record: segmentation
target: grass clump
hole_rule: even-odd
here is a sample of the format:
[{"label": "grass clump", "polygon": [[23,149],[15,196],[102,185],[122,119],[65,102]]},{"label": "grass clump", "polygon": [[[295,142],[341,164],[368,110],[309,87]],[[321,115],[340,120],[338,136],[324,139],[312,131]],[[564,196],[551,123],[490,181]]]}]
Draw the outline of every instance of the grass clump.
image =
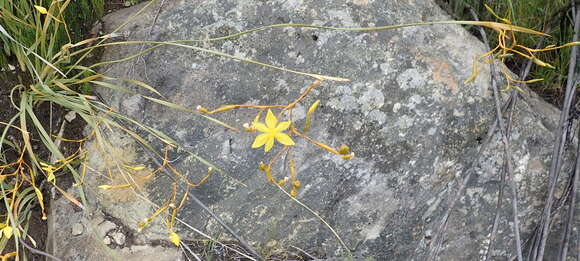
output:
[{"label": "grass clump", "polygon": [[83,207],[82,203],[59,186],[57,182],[61,173],[71,173],[78,178],[78,173],[72,165],[82,159],[81,148],[65,156],[58,145],[62,142],[77,142],[54,136],[47,112],[47,104],[73,111],[84,118],[94,117],[95,111],[90,105],[91,96],[79,92],[80,88],[86,85],[86,70],[79,66],[71,68],[68,53],[78,47],[71,44],[82,40],[90,24],[103,14],[104,0],[50,1],[14,0],[16,1],[0,1],[0,39],[3,47],[0,53],[0,67],[5,72],[3,77],[19,78],[10,86],[1,86],[0,93],[8,98],[4,97],[0,115],[14,114],[0,121],[0,208],[0,252],[6,253],[3,257],[14,256],[26,260],[27,256],[24,248],[38,247],[37,242],[30,230],[29,223],[33,213],[40,212],[42,220],[47,220],[45,191],[53,187],[77,206]]},{"label": "grass clump", "polygon": [[[9,71],[8,62],[16,60],[22,70],[26,70],[28,67],[17,42],[33,51],[41,57],[53,57],[64,44],[81,41],[87,34],[92,24],[104,14],[104,0],[53,1],[49,0],[39,1],[22,0],[0,1],[0,23],[5,31],[0,36],[3,43],[3,49],[0,53],[0,67]],[[43,15],[35,6],[46,9],[47,13]],[[17,41],[10,41],[8,35]]]},{"label": "grass clump", "polygon": [[[436,0],[439,4],[457,19],[462,20],[470,20],[474,18],[468,9],[472,8],[477,14],[480,20],[491,21],[499,21],[500,17],[505,22],[542,32],[547,32],[550,36],[545,38],[542,46],[561,46],[571,41],[573,34],[573,17],[571,11],[571,0],[554,0],[550,1],[540,0],[517,1],[511,0],[494,0],[490,1],[468,0]],[[528,86],[550,102],[559,105],[563,96],[567,77],[567,70],[570,59],[570,48],[564,48],[546,52],[538,53],[536,57],[540,60],[554,67],[535,66],[530,70],[529,79],[521,79],[519,80],[540,79],[544,80],[528,83]],[[518,73],[524,69],[526,58],[518,56],[504,58],[504,63],[513,71]],[[538,36],[523,34],[518,36],[517,40],[519,44],[533,48],[538,47]],[[490,46],[498,45],[498,31],[486,29],[486,33],[490,36]]]}]

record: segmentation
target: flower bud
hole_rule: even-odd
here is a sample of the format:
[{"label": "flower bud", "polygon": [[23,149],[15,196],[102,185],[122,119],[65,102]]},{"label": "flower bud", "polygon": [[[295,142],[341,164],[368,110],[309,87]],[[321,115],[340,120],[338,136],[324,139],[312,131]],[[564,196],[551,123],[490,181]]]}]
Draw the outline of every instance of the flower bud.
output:
[{"label": "flower bud", "polygon": [[206,114],[210,112],[205,108],[200,105],[199,104],[196,108],[196,109],[198,112]]},{"label": "flower bud", "polygon": [[339,154],[344,155],[349,154],[350,150],[350,148],[346,145],[342,145],[339,149]]}]

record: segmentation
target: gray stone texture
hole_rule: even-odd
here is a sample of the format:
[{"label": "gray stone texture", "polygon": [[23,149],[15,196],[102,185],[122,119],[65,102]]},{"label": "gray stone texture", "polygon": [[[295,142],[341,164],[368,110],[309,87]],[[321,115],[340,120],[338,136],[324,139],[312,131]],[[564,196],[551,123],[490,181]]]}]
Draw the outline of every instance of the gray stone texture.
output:
[{"label": "gray stone texture", "polygon": [[[297,126],[304,123],[305,110],[317,99],[322,100],[309,135],[335,148],[347,143],[356,154],[356,158],[345,160],[324,151],[297,137],[293,152],[302,186],[297,198],[322,215],[354,251],[354,260],[423,260],[437,224],[468,165],[478,161],[475,174],[457,208],[451,215],[440,260],[477,260],[485,253],[494,214],[504,148],[497,133],[480,159],[474,156],[495,116],[489,70],[485,65],[474,83],[463,84],[470,74],[473,58],[486,51],[484,45],[458,25],[436,25],[383,31],[351,32],[294,28],[277,28],[227,40],[201,43],[197,46],[300,71],[349,78],[350,82],[324,82],[293,111]],[[321,222],[274,187],[257,168],[258,163],[270,159],[274,154],[250,148],[256,134],[233,132],[193,114],[178,111],[150,102],[138,95],[122,94],[98,88],[99,92],[108,104],[135,119],[162,131],[196,154],[215,164],[229,175],[216,174],[204,185],[191,191],[263,254],[296,246],[319,257],[345,257],[336,239]],[[198,1],[172,0],[165,3],[154,25],[159,2],[121,30],[126,40],[155,40],[202,39],[226,35],[261,26],[280,23],[297,23],[343,27],[366,27],[430,21],[451,20],[432,1],[406,0],[373,1],[367,0],[302,1],[298,0]],[[314,79],[247,64],[179,47],[161,47],[136,60],[104,66],[99,71],[109,76],[141,80],[154,86],[167,100],[193,109],[200,105],[211,109],[226,104],[287,104],[299,95]],[[541,211],[546,188],[547,173],[558,111],[526,90],[516,109],[511,136],[522,233],[527,239]],[[109,213],[136,230],[136,222],[155,211],[146,204],[126,202],[119,205],[100,200]],[[506,202],[502,208],[498,239],[493,255],[498,259],[514,255],[511,207]],[[211,235],[227,236],[217,223],[190,200],[179,213],[182,219]],[[208,168],[184,152],[174,152],[175,166],[194,181],[202,178]],[[172,180],[160,174],[154,181],[146,185],[147,196],[154,202],[161,203],[168,198]],[[242,109],[214,116],[238,128],[255,117],[255,110]],[[111,61],[132,55],[143,49],[139,44],[106,47],[103,60]],[[104,29],[109,32],[125,21],[141,5],[119,11],[104,18]],[[130,147],[143,164],[156,168],[138,146],[122,143],[124,148]],[[176,229],[184,239],[200,237],[179,224]],[[273,170],[278,179],[289,174],[282,163]],[[147,95],[154,95],[142,89],[126,86]],[[100,185],[102,181],[94,177],[93,186]],[[238,185],[232,177],[246,185]]]}]

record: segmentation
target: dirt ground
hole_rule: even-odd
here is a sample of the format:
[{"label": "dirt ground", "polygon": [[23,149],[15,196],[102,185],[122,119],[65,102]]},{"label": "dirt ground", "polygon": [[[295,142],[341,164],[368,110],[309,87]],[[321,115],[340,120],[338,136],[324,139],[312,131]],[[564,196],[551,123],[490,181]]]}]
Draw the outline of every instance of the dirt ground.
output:
[{"label": "dirt ground", "polygon": [[[28,72],[24,72],[17,68],[15,70],[0,72],[0,125],[2,125],[0,132],[4,130],[4,123],[8,123],[12,118],[18,114],[18,111],[12,103],[10,97],[18,106],[19,98],[17,92],[12,92],[13,87],[21,83],[25,85],[31,84]],[[52,135],[57,135],[64,118],[66,111],[53,104],[47,103],[43,103],[36,106],[34,111],[46,130],[50,130]],[[32,212],[29,222],[29,234],[37,243],[36,248],[41,250],[45,249],[47,234],[47,222],[43,221],[39,205]],[[82,138],[82,132],[85,126],[84,122],[79,117],[67,124],[62,137],[69,139],[78,139]],[[35,134],[34,130],[31,130],[31,137],[33,144],[33,148],[40,159],[48,161],[50,157],[50,153],[43,147],[41,142]],[[106,14],[124,7],[123,1],[116,0],[105,0],[105,6]],[[21,154],[17,151],[3,146],[3,152],[7,162],[14,162]],[[13,128],[8,131],[7,139],[15,144],[22,145],[21,134]],[[61,145],[61,150],[64,155],[69,155],[78,149],[78,144],[63,142]],[[66,174],[59,177],[59,185],[65,189],[71,185],[73,181],[71,176]],[[27,253],[30,260],[45,260],[44,256]],[[44,195],[49,195],[48,186],[43,186],[43,191]],[[44,203],[50,209],[48,197],[46,197]],[[6,249],[11,249],[12,240]],[[98,54],[93,59],[98,59]],[[31,122],[27,126],[33,126]]]},{"label": "dirt ground", "polygon": [[[18,110],[12,105],[11,98],[11,89],[20,82],[18,78],[22,79],[26,77],[26,73],[18,71],[0,73],[0,123],[7,123],[18,114]],[[34,112],[47,130],[50,130],[52,135],[57,135],[64,118],[65,111],[57,106],[46,103],[36,105]],[[42,216],[39,205],[33,209],[29,222],[29,234],[37,243],[37,249],[44,249],[46,239],[47,227],[46,221],[42,220]],[[83,121],[77,118],[67,125],[62,136],[69,139],[77,139],[81,138],[84,125]],[[35,130],[30,129],[31,138],[33,146],[32,146],[39,159],[49,161],[50,157],[50,153],[42,144]],[[21,133],[12,127],[8,133],[6,139],[23,148],[22,142]],[[20,152],[10,148],[3,146],[3,152],[8,163],[13,162],[20,156]],[[78,144],[65,142],[61,144],[61,150],[65,155],[69,155],[78,149]],[[62,175],[58,184],[66,188],[72,184],[72,178],[67,178],[71,175]],[[29,260],[44,260],[44,256],[35,255],[31,255]],[[44,195],[49,195],[49,186],[40,186]],[[12,93],[12,100],[16,102],[19,100],[18,93]],[[44,203],[48,206],[49,201],[47,196]],[[28,122],[26,126],[33,126],[32,122]],[[5,126],[1,126],[0,131],[3,131]],[[37,180],[41,185],[43,180]],[[19,123],[15,122],[18,127]]]}]

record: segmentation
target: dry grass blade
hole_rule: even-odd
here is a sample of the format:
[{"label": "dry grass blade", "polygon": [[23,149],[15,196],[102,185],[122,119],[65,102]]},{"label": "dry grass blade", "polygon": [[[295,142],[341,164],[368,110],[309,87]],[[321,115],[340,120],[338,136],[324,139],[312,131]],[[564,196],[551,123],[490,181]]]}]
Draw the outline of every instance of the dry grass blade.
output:
[{"label": "dry grass blade", "polygon": [[272,183],[289,198],[305,209],[312,214],[324,224],[331,232],[338,241],[340,244],[348,254],[351,254],[352,249],[348,247],[333,227],[329,225],[327,221],[316,212],[306,205],[291,195],[287,192],[279,185],[275,183]]},{"label": "dry grass blade", "polygon": [[[500,210],[502,206],[502,202],[504,197],[504,186],[506,178],[506,169],[507,167],[505,163],[500,173],[500,182],[496,206],[496,211],[494,216],[494,220],[490,234],[488,246],[486,250],[487,251],[485,260],[487,261],[491,260],[491,258],[494,242],[495,244],[495,239],[499,225],[500,214]],[[509,110],[513,112],[513,109]]]},{"label": "dry grass blade", "polygon": [[[192,250],[191,249],[190,247],[185,244],[180,244],[180,248],[181,247],[183,252],[185,252],[187,249],[187,253],[191,254],[197,261],[202,261],[200,257]],[[188,259],[187,255],[186,256]]]},{"label": "dry grass blade", "polygon": [[[29,119],[33,122],[37,130],[40,134],[40,137],[43,143],[50,152],[53,155],[59,160],[65,160],[66,158],[55,144],[50,136],[46,131],[34,113],[30,104],[24,104],[23,112],[27,114]],[[80,194],[82,204],[75,199],[70,195],[62,190],[59,191],[74,203],[78,205],[79,207],[84,208],[83,205],[86,205],[86,200],[84,192],[82,187],[78,187]],[[66,165],[68,170],[72,172],[73,177],[77,183],[80,182],[80,176],[77,171],[69,164]],[[41,169],[38,159],[35,157],[31,157],[34,164],[38,166],[39,169]],[[35,155],[32,149],[29,152],[31,156]],[[23,97],[22,101],[27,101],[27,99]]]},{"label": "dry grass blade", "polygon": [[[564,152],[565,143],[569,134],[568,129],[570,113],[572,102],[575,96],[575,74],[578,52],[578,46],[571,47],[572,48],[568,72],[568,77],[567,81],[563,107],[560,117],[558,131],[559,129],[559,134],[556,138],[555,144],[553,152],[549,174],[549,181],[548,194],[543,212],[542,221],[542,226],[538,233],[538,243],[533,246],[532,256],[534,260],[542,261],[551,223],[551,213],[555,190],[561,169],[563,150]],[[576,10],[576,15],[574,19],[574,35],[572,41],[578,41],[580,28],[580,11]]]},{"label": "dry grass blade", "polygon": [[[491,259],[492,250],[499,223],[499,213],[502,203],[501,203],[503,196],[503,189],[504,187],[506,166],[504,164],[504,168],[501,173],[501,182],[498,194],[498,201],[496,207],[496,211],[488,245],[486,257],[486,261]],[[513,105],[515,104],[517,98],[520,97],[515,91],[510,94],[510,112],[508,120],[508,129],[507,133],[509,136],[510,132],[514,109]],[[518,79],[525,79],[530,72],[533,61],[531,60],[526,60],[526,64],[524,69]],[[478,20],[478,17],[474,9],[470,5],[470,13],[471,13],[475,20]],[[545,38],[541,38],[536,45],[536,48],[538,48],[542,45]],[[480,31],[481,35],[485,37],[485,33]],[[544,33],[547,34],[548,30]],[[488,42],[485,43],[489,46]],[[547,6],[544,7],[547,8]]]},{"label": "dry grass blade", "polygon": [[[228,225],[217,215],[202,202],[193,194],[189,193],[191,199],[200,207],[205,211],[225,229],[231,235],[247,250],[258,260],[265,260],[244,240]],[[151,160],[158,166],[164,165],[154,156],[156,155],[151,155],[151,151],[147,151],[150,155]],[[173,178],[173,176],[166,169],[162,169],[163,172],[170,177]],[[183,188],[181,189],[189,190],[189,187],[184,188],[182,183],[178,184]]]},{"label": "dry grass blade", "polygon": [[182,146],[178,146],[178,150],[181,151],[185,152],[204,165],[210,168],[211,168],[221,174],[230,179],[235,183],[242,186],[247,187],[247,185],[241,181],[235,178],[210,162],[196,154],[188,150]]},{"label": "dry grass blade", "polygon": [[63,260],[53,255],[43,251],[37,249],[27,244],[24,240],[20,238],[19,241],[22,244],[30,251],[35,254],[41,255],[56,261],[61,261]]},{"label": "dry grass blade", "polygon": [[233,248],[227,245],[222,243],[218,240],[212,237],[197,229],[191,225],[179,218],[176,220],[189,229],[206,238],[212,242],[215,243],[219,244],[221,246],[234,252],[245,258],[249,259],[251,261],[256,261],[256,259],[246,254],[241,252],[235,248]]},{"label": "dry grass blade", "polygon": [[199,116],[208,120],[225,128],[229,129],[233,131],[238,131],[238,130],[230,125],[223,122],[212,117],[202,114],[201,114],[196,111],[180,105],[159,99],[151,97],[146,96],[142,96],[146,99],[173,109],[180,111],[191,113],[197,116]]},{"label": "dry grass blade", "polygon": [[[519,261],[523,261],[519,222],[519,217],[517,193],[517,187],[514,179],[512,155],[509,138],[509,131],[503,118],[500,102],[501,99],[497,85],[498,77],[497,71],[493,62],[490,64],[491,70],[491,82],[493,90],[496,111],[496,115],[504,149],[504,159],[506,163],[507,171],[510,183],[509,183],[511,191],[512,197],[513,221],[513,228],[515,236],[516,252]],[[480,32],[486,44],[490,46],[485,33],[480,27]],[[517,97],[518,96],[514,97],[514,107]]]},{"label": "dry grass blade", "polygon": [[[288,69],[281,67],[269,64],[264,63],[250,59],[239,57],[218,51],[179,43],[181,41],[168,41],[164,42],[154,41],[125,41],[121,42],[118,42],[101,44],[95,47],[102,47],[118,45],[143,44],[147,44],[164,45],[181,47],[197,51],[211,54],[246,63],[256,65],[267,68],[309,77],[319,80],[324,81],[324,80],[333,81],[343,82],[350,81],[349,79],[338,77],[318,74],[310,73]],[[137,55],[132,55],[128,57],[112,61],[106,62],[108,64],[127,61],[131,59],[139,57],[149,51],[154,49],[153,47],[143,51]],[[98,64],[103,65],[104,63]]]},{"label": "dry grass blade", "polygon": [[[503,108],[500,109],[500,111],[491,127],[490,127],[485,139],[477,152],[476,159],[477,162],[470,162],[470,164],[467,168],[466,174],[453,198],[450,199],[449,205],[440,222],[436,233],[432,241],[434,242],[427,258],[430,260],[436,260],[437,258],[444,239],[444,234],[446,230],[451,211],[453,210],[459,198],[464,192],[468,183],[471,179],[474,170],[473,168],[477,165],[482,154],[481,154],[487,147],[500,122],[502,112],[506,110],[512,103],[513,95],[511,95],[509,100],[505,103]],[[485,33],[480,29],[485,43],[489,45]],[[490,247],[493,241],[491,240]],[[496,220],[497,218],[497,212],[496,214]],[[487,250],[491,252],[491,249]]]},{"label": "dry grass blade", "polygon": [[[565,229],[562,238],[559,253],[559,260],[563,261],[567,260],[567,256],[569,245],[571,242],[570,238],[572,231],[576,228],[573,228],[573,224],[574,220],[576,204],[578,181],[580,174],[580,136],[579,136],[579,142],[577,145],[576,157],[576,161],[573,172],[572,177],[572,184],[571,191],[569,195],[568,206],[568,213],[567,218],[565,222]],[[580,128],[578,132],[580,134]]]},{"label": "dry grass blade", "polygon": [[[447,209],[445,211],[437,227],[437,231],[432,240],[435,245],[429,252],[431,254],[425,259],[432,260],[436,259],[435,253],[438,252],[441,245],[444,240],[444,236],[451,213],[455,207],[461,196],[464,193],[468,183],[470,182],[476,167],[478,166],[482,156],[482,154],[490,144],[494,134],[497,131],[498,123],[497,117],[491,125],[485,137],[474,156],[475,160],[469,163],[466,167],[466,174],[461,182],[455,193],[450,197]],[[506,111],[509,104],[509,101],[505,103],[502,111]]]},{"label": "dry grass blade", "polygon": [[238,57],[221,52],[204,48],[182,44],[189,42],[202,42],[224,40],[268,29],[276,28],[293,27],[343,31],[374,31],[394,29],[407,27],[440,24],[451,24],[474,25],[486,27],[496,30],[519,32],[540,35],[545,35],[544,33],[512,25],[493,22],[467,21],[437,21],[431,22],[404,24],[388,26],[353,28],[348,28],[321,26],[302,24],[278,24],[256,28],[238,33],[216,38],[200,40],[182,40],[161,42],[151,41],[129,41],[113,43],[108,43],[104,44],[100,43],[93,47],[82,50],[72,54],[73,56],[84,51],[83,57],[95,48],[121,44],[155,44],[155,46],[141,51],[137,54],[118,60],[97,64],[101,65],[125,61],[140,57],[144,54],[163,45],[172,45],[187,48],[220,56],[235,60],[268,68],[310,77],[320,80],[339,81],[349,81],[349,79],[297,71],[259,62],[254,60]]},{"label": "dry grass blade", "polygon": [[188,40],[172,41],[175,42],[194,42],[192,43],[198,42],[221,41],[269,29],[294,27],[299,28],[305,28],[326,30],[343,31],[376,31],[398,29],[408,27],[431,25],[439,24],[440,25],[450,24],[467,25],[473,25],[486,27],[497,30],[505,30],[525,33],[537,35],[545,35],[544,33],[529,29],[513,25],[494,22],[480,21],[434,21],[430,22],[414,23],[372,27],[340,27],[322,26],[306,24],[277,24],[260,27],[244,31],[237,33],[219,37],[207,39],[193,40]]}]

